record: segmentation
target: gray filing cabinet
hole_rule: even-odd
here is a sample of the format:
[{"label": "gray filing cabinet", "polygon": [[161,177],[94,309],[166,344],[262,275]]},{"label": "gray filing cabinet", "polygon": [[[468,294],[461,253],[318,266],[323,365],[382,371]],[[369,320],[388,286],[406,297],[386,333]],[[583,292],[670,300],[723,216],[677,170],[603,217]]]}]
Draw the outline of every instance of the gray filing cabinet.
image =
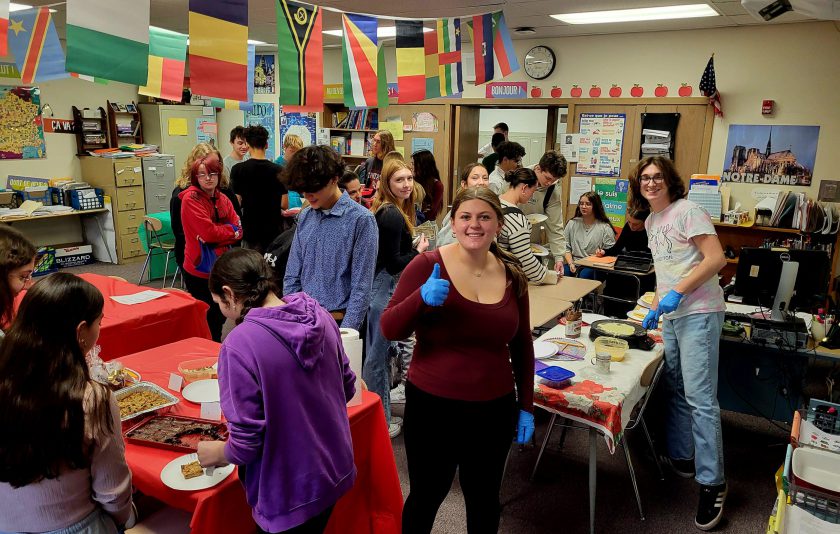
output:
[{"label": "gray filing cabinet", "polygon": [[176,177],[175,160],[174,156],[161,154],[142,158],[146,213],[169,212],[169,204]]}]

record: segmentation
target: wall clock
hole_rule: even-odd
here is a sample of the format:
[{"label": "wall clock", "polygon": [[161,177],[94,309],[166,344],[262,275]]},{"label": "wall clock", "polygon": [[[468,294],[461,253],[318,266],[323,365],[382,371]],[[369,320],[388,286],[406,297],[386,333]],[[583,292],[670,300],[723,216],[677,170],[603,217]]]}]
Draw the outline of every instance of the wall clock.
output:
[{"label": "wall clock", "polygon": [[546,46],[540,45],[534,47],[526,53],[524,64],[524,69],[527,75],[536,80],[542,80],[551,75],[556,65],[556,58],[552,49]]}]

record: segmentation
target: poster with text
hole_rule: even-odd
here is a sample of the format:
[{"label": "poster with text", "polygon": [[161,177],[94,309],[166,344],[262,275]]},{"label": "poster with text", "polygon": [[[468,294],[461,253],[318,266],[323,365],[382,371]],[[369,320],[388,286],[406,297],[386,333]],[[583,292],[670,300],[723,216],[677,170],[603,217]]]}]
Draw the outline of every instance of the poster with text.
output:
[{"label": "poster with text", "polygon": [[280,142],[281,146],[287,134],[293,134],[298,135],[302,140],[305,147],[316,143],[318,131],[316,124],[316,113],[282,113],[280,117]]},{"label": "poster with text", "polygon": [[208,143],[214,146],[218,147],[217,134],[217,124],[214,117],[202,117],[195,119],[195,127],[197,143]]},{"label": "poster with text", "polygon": [[625,180],[599,177],[595,179],[595,191],[601,198],[605,212],[614,227],[618,230],[623,228],[626,219],[627,199],[629,182]]},{"label": "poster with text", "polygon": [[46,152],[42,118],[40,108],[40,90],[36,87],[0,87],[0,159],[38,159],[46,157]]},{"label": "poster with text", "polygon": [[275,112],[273,103],[259,103],[255,102],[250,110],[245,110],[245,126],[260,125],[267,129],[269,135],[266,156],[272,162],[275,158]]},{"label": "poster with text", "polygon": [[620,176],[620,171],[622,151],[622,142],[626,118],[625,114],[582,113],[580,117],[578,162],[576,172],[579,174],[601,176]]},{"label": "poster with text", "polygon": [[721,181],[739,183],[773,185],[806,186],[811,185],[819,135],[820,126],[797,126],[787,125],[775,126],[753,125],[730,125]]},{"label": "poster with text", "polygon": [[275,94],[275,56],[272,54],[256,54],[255,59],[254,82],[254,94]]}]

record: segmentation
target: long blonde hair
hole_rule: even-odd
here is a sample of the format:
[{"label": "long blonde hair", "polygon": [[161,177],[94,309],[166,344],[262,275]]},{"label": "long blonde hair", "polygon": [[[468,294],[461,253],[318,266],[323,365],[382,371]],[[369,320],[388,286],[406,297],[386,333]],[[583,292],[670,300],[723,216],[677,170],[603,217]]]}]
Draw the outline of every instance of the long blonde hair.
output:
[{"label": "long blonde hair", "polygon": [[392,133],[388,130],[379,130],[376,134],[380,136],[380,145],[382,150],[386,155],[390,152],[395,151],[395,141]]},{"label": "long blonde hair", "polygon": [[391,204],[398,208],[403,217],[409,233],[413,232],[414,225],[416,218],[414,207],[416,201],[417,189],[413,188],[410,197],[404,201],[397,198],[390,189],[390,179],[399,171],[404,169],[411,172],[410,168],[404,161],[394,158],[384,162],[379,184],[371,209],[374,214],[387,205]]},{"label": "long blonde hair", "polygon": [[[504,224],[504,216],[498,196],[488,187],[475,186],[461,189],[457,194],[453,202],[451,216],[454,222],[459,207],[463,203],[470,200],[481,200],[487,203],[492,208],[501,224]],[[511,253],[499,247],[495,240],[491,243],[489,251],[499,260],[512,275],[514,289],[517,295],[521,296],[527,293],[528,285],[528,280],[518,259]]]},{"label": "long blonde hair", "polygon": [[[210,154],[215,153],[219,159],[219,163],[223,163],[222,155],[216,147],[208,143],[198,143],[192,150],[182,168],[181,173],[176,179],[174,186],[184,190],[191,185],[191,176],[192,168],[196,160],[200,160],[205,158]],[[219,189],[229,187],[229,179],[223,165],[219,180]]]}]

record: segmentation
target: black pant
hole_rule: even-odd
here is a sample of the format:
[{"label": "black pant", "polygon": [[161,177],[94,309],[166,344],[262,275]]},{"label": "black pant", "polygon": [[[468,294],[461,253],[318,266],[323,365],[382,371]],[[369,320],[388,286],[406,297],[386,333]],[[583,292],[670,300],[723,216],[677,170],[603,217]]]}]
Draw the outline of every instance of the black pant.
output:
[{"label": "black pant", "polygon": [[207,312],[207,320],[212,339],[217,342],[221,341],[222,332],[223,326],[226,320],[219,307],[212,299],[211,293],[209,289],[207,279],[194,276],[187,272],[182,270],[184,278],[184,282],[189,293],[196,299],[208,304],[209,308]]},{"label": "black pant", "polygon": [[[302,524],[276,534],[322,534],[326,529],[330,517],[334,507],[330,505],[330,507],[318,515],[308,520]],[[260,528],[256,527],[259,534],[268,534]]]},{"label": "black pant", "polygon": [[407,381],[404,425],[403,429],[409,472],[410,492],[404,506],[402,520],[403,534],[430,533],[439,507],[449,492],[457,468],[466,506],[467,530],[468,534],[489,534],[498,532],[501,510],[499,495],[505,462],[513,439],[516,408],[514,392],[492,401],[470,402],[443,398],[427,393]]}]

